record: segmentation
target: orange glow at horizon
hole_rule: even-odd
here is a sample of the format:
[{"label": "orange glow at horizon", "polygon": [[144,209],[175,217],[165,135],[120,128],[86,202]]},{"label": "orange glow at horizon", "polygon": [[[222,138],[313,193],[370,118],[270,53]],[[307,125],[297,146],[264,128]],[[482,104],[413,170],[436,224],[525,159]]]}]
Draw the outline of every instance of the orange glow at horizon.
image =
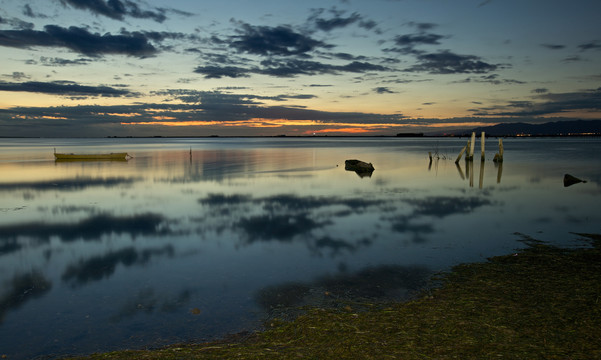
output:
[{"label": "orange glow at horizon", "polygon": [[475,122],[451,123],[447,123],[441,122],[443,123],[434,123],[423,126],[434,128],[451,127],[476,127],[493,126],[499,124],[497,123],[493,123]]},{"label": "orange glow at horizon", "polygon": [[336,132],[351,133],[357,134],[364,133],[370,133],[376,131],[376,130],[367,129],[363,128],[333,128],[331,129],[326,129],[311,131],[307,131],[303,132],[303,134],[308,135],[314,134],[329,133],[338,133]]},{"label": "orange glow at horizon", "polygon": [[18,115],[17,115],[10,117],[13,119],[25,119],[23,120],[32,119],[38,119],[57,120],[68,120],[68,118],[60,116],[51,116],[47,115],[41,116]]},{"label": "orange glow at horizon", "polygon": [[138,113],[98,113],[98,115],[116,116],[125,117],[131,117],[142,116],[142,114]]},{"label": "orange glow at horizon", "polygon": [[425,123],[421,124],[417,123],[404,124],[394,123],[364,124],[366,123],[329,123],[313,120],[298,120],[276,119],[254,118],[246,120],[234,121],[200,121],[196,120],[176,121],[169,121],[177,118],[166,116],[157,116],[151,117],[158,121],[121,122],[121,125],[130,126],[154,126],[177,127],[199,126],[200,127],[208,126],[237,127],[260,128],[301,127],[312,127],[311,129],[301,131],[304,135],[335,133],[361,134],[374,133],[380,131],[390,131],[395,128],[397,132],[401,128],[428,128],[435,129],[447,127],[458,128],[467,127],[490,126],[497,123],[473,122],[459,122]]},{"label": "orange glow at horizon", "polygon": [[[151,121],[129,122],[121,122],[122,125],[144,125],[181,126],[208,126],[212,125],[233,126],[264,127],[301,126],[345,126],[351,128],[377,128],[395,126],[417,126],[412,124],[398,124],[386,123],[372,124],[350,123],[329,123],[313,120],[298,120],[276,119],[254,118],[248,120],[234,121],[200,121],[196,120],[180,121]],[[173,120],[173,117],[164,117],[156,116],[152,119],[163,120]]]}]

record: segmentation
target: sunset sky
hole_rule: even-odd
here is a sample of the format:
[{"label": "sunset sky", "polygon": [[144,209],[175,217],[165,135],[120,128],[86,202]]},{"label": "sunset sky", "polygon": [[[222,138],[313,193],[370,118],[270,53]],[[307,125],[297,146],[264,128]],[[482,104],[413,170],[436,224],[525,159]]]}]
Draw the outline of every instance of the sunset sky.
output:
[{"label": "sunset sky", "polygon": [[601,119],[601,0],[321,0],[317,1],[251,0],[193,1],[185,0],[0,0],[0,136],[162,136],[359,134],[393,135],[399,132],[439,133],[501,122],[541,122],[577,119]]}]

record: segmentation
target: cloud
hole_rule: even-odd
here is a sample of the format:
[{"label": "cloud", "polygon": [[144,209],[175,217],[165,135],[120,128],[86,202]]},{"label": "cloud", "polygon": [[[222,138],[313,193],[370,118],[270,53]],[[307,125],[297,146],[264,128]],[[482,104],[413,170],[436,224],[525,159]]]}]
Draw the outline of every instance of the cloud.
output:
[{"label": "cloud", "polygon": [[29,4],[25,4],[23,8],[23,14],[26,16],[34,18],[48,18],[48,16],[44,14],[34,12],[32,8]]},{"label": "cloud", "polygon": [[537,88],[532,90],[533,93],[541,94],[549,92],[547,88]]},{"label": "cloud", "polygon": [[117,89],[106,86],[86,86],[77,84],[73,82],[63,81],[45,82],[29,81],[31,82],[12,83],[4,82],[0,82],[0,91],[25,92],[43,93],[47,94],[68,95],[100,96],[107,97],[132,96],[136,95],[127,90]]},{"label": "cloud", "polygon": [[218,79],[224,77],[236,78],[245,77],[249,77],[252,71],[241,67],[233,66],[225,66],[209,65],[207,66],[199,66],[194,69],[194,73],[202,74],[207,79]]},{"label": "cloud", "polygon": [[553,44],[541,44],[541,46],[551,50],[560,50],[565,48],[566,47],[565,45]]},{"label": "cloud", "polygon": [[417,59],[419,63],[405,70],[408,72],[426,72],[432,74],[450,74],[473,73],[486,73],[502,68],[497,64],[490,64],[483,61],[480,57],[472,55],[462,55],[456,54],[448,50],[444,50],[436,53],[426,53],[417,55]]},{"label": "cloud", "polygon": [[88,65],[94,61],[92,59],[84,58],[80,58],[72,60],[68,59],[61,58],[55,57],[46,57],[42,56],[40,59],[40,64],[44,66],[60,66],[83,65]]},{"label": "cloud", "polygon": [[11,78],[14,80],[19,81],[23,79],[27,79],[32,78],[28,75],[27,75],[23,72],[16,72],[16,71],[11,74],[4,74],[1,76]]},{"label": "cloud", "polygon": [[593,41],[586,43],[584,43],[580,45],[578,45],[578,47],[581,51],[594,50],[601,50],[601,41],[599,41],[595,40],[597,41]]},{"label": "cloud", "polygon": [[579,56],[575,55],[577,56],[571,56],[564,59],[563,58],[563,62],[569,63],[570,62],[575,62],[584,61],[584,59]]},{"label": "cloud", "polygon": [[11,26],[12,28],[16,28],[22,30],[32,29],[34,28],[34,24],[29,22],[24,21],[17,18],[12,18],[8,19],[6,18],[2,18],[0,15],[0,24],[7,24]]},{"label": "cloud", "polygon": [[254,26],[243,22],[239,22],[238,35],[232,36],[229,45],[240,52],[265,56],[277,55],[282,56],[301,55],[319,48],[332,48],[332,46],[311,38],[311,37],[301,34],[286,26],[279,26],[275,27],[265,26]]},{"label": "cloud", "polygon": [[553,93],[543,92],[533,96],[532,100],[524,101],[511,101],[504,105],[483,108],[475,110],[475,115],[514,116],[537,116],[577,111],[601,111],[601,88],[576,92],[562,93]]},{"label": "cloud", "polygon": [[166,9],[160,8],[156,8],[153,10],[142,10],[136,1],[128,0],[59,0],[65,6],[70,6],[79,9],[87,10],[96,15],[100,15],[119,20],[124,20],[125,16],[136,18],[147,19],[151,19],[157,22],[162,23],[166,18]]},{"label": "cloud", "polygon": [[118,35],[91,33],[86,29],[73,26],[66,28],[56,25],[46,25],[43,32],[29,29],[23,30],[0,30],[0,46],[20,48],[28,48],[33,46],[50,47],[63,47],[85,55],[95,57],[107,54],[115,54],[140,57],[142,58],[155,55],[158,51],[149,41],[148,36],[140,32],[127,33],[127,35]]},{"label": "cloud", "polygon": [[379,94],[384,94],[388,93],[390,94],[397,93],[394,91],[390,90],[390,88],[386,87],[377,87],[372,90]]},{"label": "cloud", "polygon": [[416,28],[420,31],[427,31],[432,29],[438,26],[438,25],[433,23],[419,22],[409,22],[408,25]]},{"label": "cloud", "polygon": [[498,74],[491,74],[489,75],[484,75],[477,77],[469,77],[461,81],[453,82],[456,83],[487,83],[495,85],[508,84],[526,84],[526,82],[512,79],[500,79]]},{"label": "cloud", "polygon": [[251,74],[258,74],[279,77],[292,77],[300,75],[310,75],[337,74],[346,72],[355,73],[360,73],[374,71],[392,71],[388,68],[380,65],[373,64],[366,62],[354,61],[344,65],[335,65],[314,61],[298,59],[279,60],[277,59],[269,59],[261,62],[261,67],[256,67],[245,68],[233,66],[222,66],[214,65],[197,67],[194,72],[202,74],[207,78],[213,78],[230,77],[234,78],[241,77],[247,77]]},{"label": "cloud", "polygon": [[[361,20],[361,16],[356,12],[347,17],[343,17],[341,12],[333,11],[334,16],[328,19],[325,19],[321,17],[318,17],[320,13],[313,16],[311,19],[314,22],[317,29],[328,32],[336,28],[343,28],[348,26]],[[371,26],[372,24],[367,23],[363,26]]]},{"label": "cloud", "polygon": [[[156,131],[166,133],[181,133],[181,131],[194,131],[197,135],[208,131],[221,131],[225,129],[241,134],[265,134],[283,127],[295,132],[306,131],[301,122],[305,122],[313,128],[326,127],[334,127],[340,124],[393,124],[404,125],[407,121],[401,113],[386,114],[359,112],[342,112],[314,110],[292,106],[267,106],[262,104],[261,100],[273,100],[292,99],[296,96],[309,97],[314,95],[308,94],[277,95],[273,97],[259,97],[253,94],[231,94],[215,91],[196,91],[183,89],[160,93],[152,93],[156,95],[165,95],[169,101],[178,100],[187,102],[183,104],[161,102],[138,104],[105,106],[89,105],[41,107],[15,107],[7,109],[0,109],[0,125],[3,129],[3,133],[22,134],[29,136],[43,136],[38,134],[55,134],[52,136],[101,136],[129,134],[129,130],[152,135]],[[170,123],[193,122],[199,124],[191,129],[187,128],[161,126],[168,117]],[[281,122],[282,119],[293,121],[298,120],[295,125],[287,125]],[[143,123],[144,126],[125,126],[121,123],[130,124]],[[263,121],[268,128],[259,128]],[[204,122],[214,125],[200,127]],[[155,121],[160,128],[153,127]]]},{"label": "cloud", "polygon": [[441,39],[445,38],[444,36],[436,34],[428,33],[419,33],[417,34],[399,35],[394,38],[395,43],[400,46],[412,48],[417,45],[439,45]]}]

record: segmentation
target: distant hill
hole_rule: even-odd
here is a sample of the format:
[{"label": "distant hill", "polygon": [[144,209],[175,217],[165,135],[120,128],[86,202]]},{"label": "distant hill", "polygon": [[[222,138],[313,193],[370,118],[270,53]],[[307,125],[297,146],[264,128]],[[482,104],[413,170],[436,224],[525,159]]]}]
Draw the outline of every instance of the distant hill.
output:
[{"label": "distant hill", "polygon": [[562,136],[584,134],[594,134],[601,135],[601,120],[575,120],[571,121],[561,121],[538,124],[518,123],[502,123],[497,125],[485,127],[479,127],[472,130],[478,134],[483,131],[490,136],[514,136],[521,135],[544,136]]}]

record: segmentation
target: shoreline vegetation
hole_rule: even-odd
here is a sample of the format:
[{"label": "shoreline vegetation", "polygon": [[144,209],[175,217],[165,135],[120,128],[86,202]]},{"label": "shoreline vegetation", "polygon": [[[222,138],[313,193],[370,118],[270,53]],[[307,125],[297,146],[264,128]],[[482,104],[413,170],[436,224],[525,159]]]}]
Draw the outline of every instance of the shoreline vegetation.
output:
[{"label": "shoreline vegetation", "polygon": [[271,318],[265,325],[266,330],[249,334],[241,334],[218,341],[200,344],[180,344],[152,350],[125,350],[72,358],[80,360],[115,359],[318,359],[545,359],[601,359],[601,235],[576,233],[585,246],[574,248],[558,248],[523,235],[523,241],[527,246],[515,253],[490,258],[487,262],[460,264],[432,279],[440,285],[426,290],[413,300],[407,302],[384,304],[348,303],[336,308],[310,308],[291,322]]}]

